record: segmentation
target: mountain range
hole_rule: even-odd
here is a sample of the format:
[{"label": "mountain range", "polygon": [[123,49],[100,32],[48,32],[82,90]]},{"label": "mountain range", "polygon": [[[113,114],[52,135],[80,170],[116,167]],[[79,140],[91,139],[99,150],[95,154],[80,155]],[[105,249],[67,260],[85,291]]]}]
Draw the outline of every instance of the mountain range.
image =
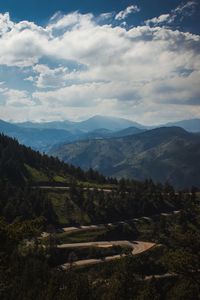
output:
[{"label": "mountain range", "polygon": [[4,134],[17,139],[20,143],[42,152],[46,152],[49,149],[55,144],[57,144],[65,141],[73,141],[74,139],[74,134],[69,131],[62,129],[55,129],[51,128],[43,129],[41,128],[23,127],[0,120],[0,132]]},{"label": "mountain range", "polygon": [[[93,139],[99,139],[121,137],[141,133],[147,130],[157,128],[154,126],[148,127],[132,121],[121,118],[101,116],[96,115],[87,120],[79,122],[66,121],[42,122],[34,122],[12,123],[0,120],[0,132],[17,139],[21,143],[34,149],[39,151],[48,153],[52,147],[59,144],[68,143],[82,140]],[[200,119],[192,119],[164,125],[161,127],[170,127],[177,126],[191,132],[200,132]]]},{"label": "mountain range", "polygon": [[84,169],[92,168],[101,172],[106,176],[111,176],[119,178],[124,177],[142,180],[146,178],[152,178],[153,180],[163,182],[168,180],[177,187],[189,187],[192,185],[200,186],[199,172],[200,150],[200,119],[187,120],[174,123],[169,123],[162,127],[150,129],[142,125],[125,119],[99,116],[95,116],[85,121],[79,122],[66,121],[33,123],[32,122],[16,123],[11,123],[0,120],[0,132],[17,139],[20,143],[35,149],[58,157],[66,162],[79,166]]},{"label": "mountain range", "polygon": [[189,187],[193,185],[200,186],[200,135],[188,132],[179,127],[163,127],[147,131],[134,135],[123,137],[107,139],[88,140],[65,144],[53,149],[50,154],[58,157],[66,162],[79,166],[84,169],[92,168],[99,171],[106,176],[133,178],[140,180],[147,178],[151,178],[155,181],[160,182],[168,181],[179,188]]},{"label": "mountain range", "polygon": [[161,127],[174,127],[172,126],[180,127],[190,132],[200,132],[200,119],[193,119],[183,120],[175,122],[171,122],[158,125],[150,126],[146,126],[133,121],[128,120],[121,118],[96,115],[86,120],[78,122],[74,122],[66,120],[64,121],[42,122],[32,122],[14,123],[18,126],[24,128],[47,129],[67,130],[73,133],[82,132],[91,132],[100,129],[105,129],[109,130],[113,132],[120,131],[126,129],[130,127],[134,127],[143,130],[151,129]]},{"label": "mountain range", "polygon": [[17,125],[24,128],[29,128],[50,129],[62,129],[70,131],[79,130],[83,132],[88,132],[103,128],[106,129],[113,131],[119,131],[125,129],[129,127],[135,127],[141,129],[145,129],[146,127],[136,122],[131,121],[126,119],[114,117],[110,117],[97,115],[86,120],[78,122],[64,121],[45,122],[35,123],[31,122],[17,123],[15,124]]},{"label": "mountain range", "polygon": [[[20,143],[31,147],[35,150],[42,152],[48,152],[54,145],[61,144],[65,142],[71,142],[79,140],[109,138],[117,136],[125,136],[131,134],[136,134],[144,131],[143,126],[134,122],[123,119],[117,118],[110,118],[106,117],[96,116],[82,122],[73,122],[67,121],[34,123],[30,122],[18,123],[11,123],[0,120],[0,132],[17,139]],[[137,125],[139,127],[133,127],[133,125]]]},{"label": "mountain range", "polygon": [[171,127],[172,126],[177,126],[182,128],[186,130],[186,131],[193,132],[200,132],[200,119],[192,119],[190,120],[184,120],[176,122],[171,122],[164,125],[165,126]]}]

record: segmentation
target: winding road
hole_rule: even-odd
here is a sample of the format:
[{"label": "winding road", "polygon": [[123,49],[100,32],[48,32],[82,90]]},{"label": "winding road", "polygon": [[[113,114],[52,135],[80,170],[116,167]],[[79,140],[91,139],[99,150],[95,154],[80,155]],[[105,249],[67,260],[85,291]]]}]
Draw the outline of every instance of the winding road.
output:
[{"label": "winding road", "polygon": [[[146,242],[140,241],[127,241],[123,240],[121,241],[112,241],[92,242],[82,243],[70,244],[66,244],[58,245],[57,247],[62,249],[69,248],[80,248],[89,247],[106,248],[114,246],[127,246],[132,248],[132,255],[136,255],[144,252],[150,249],[156,245],[155,243]],[[79,260],[75,262],[72,264],[68,263],[64,264],[60,267],[65,270],[68,269],[73,265],[73,267],[82,267],[97,264],[111,261],[120,259],[123,256],[127,256],[124,254],[122,255],[118,255],[108,256],[102,259],[91,259]]]},{"label": "winding road", "polygon": [[[157,245],[155,243],[139,241],[130,241],[122,240],[120,241],[104,241],[94,242],[76,243],[56,245],[58,246],[56,247],[61,249],[94,247],[101,248],[107,248],[115,246],[127,246],[132,248],[132,255],[136,255],[147,251]],[[129,222],[136,222],[139,220],[145,219],[150,221],[151,217],[144,216],[139,218],[134,218],[127,220],[109,223],[103,224],[99,224],[65,227],[61,229],[62,232],[69,233],[80,231],[88,230],[92,230],[115,226],[116,225],[125,224]],[[76,261],[72,263],[66,263],[60,266],[62,269],[67,270],[73,265],[73,267],[83,267],[102,263],[120,259],[122,256],[126,256],[126,254],[118,255],[108,256],[101,259],[85,259]],[[48,186],[40,186],[39,189],[52,189],[69,190],[71,187],[64,187],[54,186],[56,187]],[[163,213],[159,214],[163,216],[168,216],[179,213],[179,211],[174,211],[170,213],[163,212]],[[112,189],[103,189],[97,188],[96,190],[101,191],[108,193],[112,193]],[[94,188],[81,188],[84,190],[95,190]],[[44,232],[43,237],[50,235],[48,233]],[[148,280],[148,276],[146,279]]]},{"label": "winding road", "polygon": [[[68,233],[79,231],[87,230],[91,230],[100,229],[106,227],[111,227],[117,225],[123,225],[128,223],[129,222],[136,222],[139,220],[145,220],[150,221],[151,219],[151,217],[143,216],[144,217],[135,218],[122,221],[119,221],[110,223],[91,225],[84,225],[76,226],[66,227],[62,228],[62,231]],[[164,213],[164,212],[159,215],[164,216],[166,217],[172,215],[177,214],[181,211],[173,211],[170,213]]]},{"label": "winding road", "polygon": [[[32,188],[48,190],[48,189],[52,189],[63,190],[69,191],[71,187],[69,186],[33,186]],[[96,190],[98,191],[102,191],[106,193],[110,193],[116,189],[106,189],[91,187],[77,187],[85,191],[89,190],[92,191]]]}]

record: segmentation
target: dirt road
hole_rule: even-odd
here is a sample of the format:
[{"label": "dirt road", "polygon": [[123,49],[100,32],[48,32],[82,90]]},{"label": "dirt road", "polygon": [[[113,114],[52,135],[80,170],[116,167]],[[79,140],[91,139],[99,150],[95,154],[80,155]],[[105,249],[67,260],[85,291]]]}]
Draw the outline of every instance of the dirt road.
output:
[{"label": "dirt road", "polygon": [[[62,231],[68,233],[74,232],[77,231],[89,230],[100,229],[106,227],[123,224],[125,224],[129,222],[132,222],[144,219],[145,220],[150,221],[151,219],[151,217],[142,216],[144,217],[135,218],[127,220],[110,223],[101,224],[91,225],[82,225],[78,226],[66,227],[62,228]],[[180,211],[174,211],[170,213],[162,213],[159,215],[165,216],[167,216],[166,217],[174,214],[178,214]]]},{"label": "dirt road", "polygon": [[[84,243],[70,244],[66,244],[58,245],[58,248],[73,248],[77,247],[78,248],[89,247],[93,246],[94,247],[106,247],[104,248],[115,246],[128,246],[132,248],[132,255],[136,255],[144,252],[150,249],[155,246],[155,243],[146,242],[138,241],[112,241],[106,242],[108,241],[103,241],[101,242],[92,242]],[[126,256],[124,255],[115,255],[111,256],[108,256],[102,259],[92,259],[80,260],[73,263],[74,268],[75,267],[80,267],[92,265],[111,261],[119,259],[123,256]],[[66,269],[70,268],[71,264],[67,263],[63,265],[62,266],[63,269]]]}]

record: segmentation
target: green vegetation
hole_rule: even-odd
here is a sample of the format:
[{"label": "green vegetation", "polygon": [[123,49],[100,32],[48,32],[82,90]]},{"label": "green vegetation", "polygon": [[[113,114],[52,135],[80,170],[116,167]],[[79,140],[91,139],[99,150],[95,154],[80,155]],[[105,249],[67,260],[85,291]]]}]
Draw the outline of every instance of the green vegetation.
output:
[{"label": "green vegetation", "polygon": [[68,182],[67,179],[61,176],[56,175],[56,177],[55,175],[53,179],[54,181],[59,183],[59,182],[63,183],[67,183]]},{"label": "green vegetation", "polygon": [[86,242],[97,241],[99,236],[99,240],[103,240],[102,237],[107,231],[107,229],[106,228],[102,228],[100,229],[88,230],[84,230],[76,232],[68,233],[60,233],[56,235],[56,238],[59,243],[75,243]]},{"label": "green vegetation", "polygon": [[44,173],[43,172],[31,167],[32,166],[30,166],[26,164],[25,165],[26,170],[27,168],[28,173],[30,176],[30,180],[34,182],[48,182],[49,180],[48,176]]},{"label": "green vegetation", "polygon": [[112,176],[118,178],[129,178],[140,180],[144,180],[151,177],[154,181],[164,183],[167,179],[177,188],[189,188],[194,185],[199,187],[200,181],[199,169],[200,169],[200,135],[187,132],[178,127],[167,128],[163,127],[147,131],[139,134],[121,138],[78,141],[70,144],[63,144],[52,150],[51,154],[56,156],[68,163],[71,163],[86,170],[91,167],[94,168],[106,176]]},{"label": "green vegetation", "polygon": [[83,171],[79,168],[73,167],[72,165],[68,165],[55,158],[42,154],[24,146],[19,144],[16,140],[12,139],[0,134],[0,176],[1,180],[8,181],[15,185],[23,185],[28,182],[32,184],[44,184],[57,185],[60,183],[61,185],[66,182],[69,184],[79,182],[88,182],[88,181],[100,184],[106,184],[112,183],[112,179],[107,179],[96,171],[90,170],[86,172]]},{"label": "green vegetation", "polygon": [[53,189],[45,191],[54,208],[56,214],[59,221],[62,225],[87,224],[93,224],[115,222],[121,220],[130,219],[143,216],[151,216],[163,212],[169,212],[177,209],[181,207],[181,194],[175,194],[174,189],[169,184],[163,185],[156,185],[151,180],[141,183],[133,181],[129,181],[121,180],[117,188],[110,191],[99,190],[95,189],[85,189],[72,185],[68,191],[58,190]]},{"label": "green vegetation", "polygon": [[[75,168],[19,145],[16,141],[0,135],[0,238],[0,299],[5,300],[98,300],[176,300],[195,300],[200,298],[200,218],[199,195],[194,187],[190,192],[175,192],[172,186],[168,184],[155,184],[151,179],[140,183],[133,180],[119,180],[106,178],[94,171],[83,172],[80,168]],[[133,256],[128,248],[116,247],[101,249],[91,247],[78,250],[74,248],[69,250],[57,248],[60,243],[71,243],[91,241],[114,240],[120,239],[153,241],[157,243],[156,247],[139,255]],[[115,226],[103,226],[99,229],[78,231],[71,233],[58,233],[54,230],[64,224],[72,225],[96,223],[107,223],[114,222]],[[54,188],[42,190],[36,186],[37,179],[41,180],[43,174],[48,177],[48,183],[53,186],[55,180],[70,179],[70,188],[66,190],[58,190]],[[75,259],[102,258],[102,264],[78,269],[74,268]],[[99,185],[114,185],[113,191],[106,191],[94,189],[82,189],[76,182],[90,182]],[[124,253],[129,254],[118,261],[105,263],[104,256]],[[64,271],[59,265],[69,262],[69,269]],[[45,239],[40,235],[46,230],[49,234]],[[176,214],[172,214],[173,210],[181,210]],[[163,212],[170,212],[170,215],[162,215]],[[128,220],[137,217],[139,221]],[[140,218],[143,216],[151,216],[151,218]],[[120,224],[120,220],[127,221]]]}]

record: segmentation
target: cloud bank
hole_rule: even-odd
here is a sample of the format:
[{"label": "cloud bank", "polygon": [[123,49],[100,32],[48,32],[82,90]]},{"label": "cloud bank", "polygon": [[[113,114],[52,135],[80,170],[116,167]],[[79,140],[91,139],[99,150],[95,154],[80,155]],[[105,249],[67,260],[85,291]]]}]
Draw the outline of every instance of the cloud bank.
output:
[{"label": "cloud bank", "polygon": [[[184,118],[200,117],[200,36],[167,28],[161,24],[167,22],[173,17],[171,13],[163,15],[146,21],[146,25],[128,28],[110,23],[101,25],[93,14],[82,14],[77,11],[66,15],[59,13],[55,14],[44,27],[28,21],[16,22],[11,20],[9,14],[0,14],[0,64],[12,71],[17,69],[23,76],[23,84],[17,88],[8,87],[6,81],[0,85],[0,118],[20,120],[29,120],[82,119],[97,114],[123,116],[146,124],[155,123]],[[139,11],[139,7],[131,6],[115,15],[115,20],[124,20],[130,13]],[[173,12],[177,14],[189,11],[183,6],[178,8]],[[105,16],[105,20],[110,18]]]}]

